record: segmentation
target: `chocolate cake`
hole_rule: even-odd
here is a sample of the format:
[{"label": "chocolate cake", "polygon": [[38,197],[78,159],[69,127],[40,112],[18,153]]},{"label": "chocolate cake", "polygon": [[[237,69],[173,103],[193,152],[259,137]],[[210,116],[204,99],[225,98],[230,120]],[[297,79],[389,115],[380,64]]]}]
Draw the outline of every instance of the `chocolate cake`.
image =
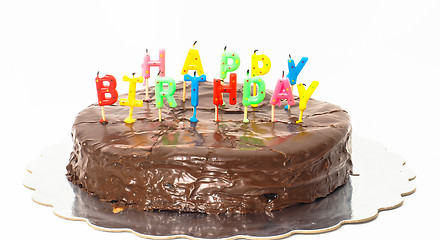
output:
[{"label": "chocolate cake", "polygon": [[[145,102],[143,107],[135,108],[133,116],[137,121],[132,124],[124,123],[130,108],[117,104],[105,106],[108,124],[100,123],[100,106],[94,103],[79,113],[72,128],[74,147],[67,169],[67,177],[74,184],[103,201],[111,202],[114,207],[130,207],[142,210],[168,210],[214,214],[259,212],[278,210],[300,203],[310,203],[333,192],[336,188],[346,183],[352,170],[351,154],[351,127],[348,113],[338,106],[310,98],[301,124],[296,124],[299,114],[299,99],[295,97],[295,105],[288,111],[276,106],[276,122],[271,122],[270,90],[266,94],[265,100],[257,107],[248,109],[249,123],[243,123],[243,108],[241,104],[242,86],[238,85],[237,104],[232,106],[228,104],[219,108],[219,123],[214,122],[214,112],[212,82],[200,82],[199,103],[197,110],[198,123],[188,122],[194,111],[190,103],[190,91],[186,95],[187,101],[182,102],[182,83],[180,82],[174,95],[178,104],[176,108],[162,108],[163,122],[158,121],[158,112],[154,102]],[[136,99],[145,99],[145,91],[139,91]]]}]

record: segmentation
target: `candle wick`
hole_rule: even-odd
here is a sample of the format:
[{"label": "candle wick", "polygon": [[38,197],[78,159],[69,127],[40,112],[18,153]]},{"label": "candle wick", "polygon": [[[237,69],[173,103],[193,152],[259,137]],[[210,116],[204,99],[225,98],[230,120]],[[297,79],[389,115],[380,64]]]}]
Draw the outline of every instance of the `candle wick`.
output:
[{"label": "candle wick", "polygon": [[247,76],[249,76],[249,68],[247,71]]},{"label": "candle wick", "polygon": [[193,48],[197,42],[196,40],[193,45]]},{"label": "candle wick", "polygon": [[282,78],[284,78],[284,71],[282,71]]},{"label": "candle wick", "polygon": [[146,53],[148,54],[148,49],[146,49]]},{"label": "candle wick", "polygon": [[134,79],[135,74],[136,73],[132,73]]},{"label": "candle wick", "polygon": [[194,71],[194,77],[196,77],[196,71]]},{"label": "candle wick", "polygon": [[254,55],[258,50],[257,48],[255,51],[254,49]]},{"label": "candle wick", "polygon": [[160,75],[161,71],[160,69],[157,75],[158,77]]},{"label": "candle wick", "polygon": [[291,54],[289,54],[289,58],[291,59]]},{"label": "candle wick", "polygon": [[97,77],[99,77],[99,70],[97,73]]},{"label": "candle wick", "polygon": [[224,49],[225,52],[227,47],[227,46],[225,46]]}]

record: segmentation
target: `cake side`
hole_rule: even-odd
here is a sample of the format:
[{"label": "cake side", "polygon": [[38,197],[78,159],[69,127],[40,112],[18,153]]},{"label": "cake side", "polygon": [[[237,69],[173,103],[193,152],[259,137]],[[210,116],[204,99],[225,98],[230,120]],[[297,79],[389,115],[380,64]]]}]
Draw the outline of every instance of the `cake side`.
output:
[{"label": "cake side", "polygon": [[[138,119],[134,124],[128,125],[123,122],[128,112],[128,108],[118,105],[106,106],[106,114],[110,124],[104,125],[99,123],[99,105],[91,105],[78,114],[72,132],[74,147],[68,168],[68,179],[86,191],[118,206],[149,210],[155,209],[181,211],[203,212],[215,214],[228,213],[242,213],[278,210],[297,203],[313,202],[316,198],[324,197],[346,182],[352,169],[351,156],[351,127],[348,114],[338,106],[310,99],[304,118],[304,123],[300,125],[294,124],[299,114],[296,106],[292,106],[290,113],[281,108],[277,109],[276,118],[284,120],[274,123],[270,122],[270,91],[260,106],[249,110],[248,118],[252,121],[247,124],[242,123],[243,113],[241,105],[227,106],[220,109],[220,119],[225,121],[218,123],[213,122],[214,108],[212,101],[212,83],[200,84],[200,103],[197,114],[199,121],[196,125],[188,122],[192,114],[192,108],[181,102],[182,86],[180,82],[174,95],[179,105],[176,109],[163,109],[164,122],[158,122],[157,111],[153,103],[144,103],[143,108],[136,108],[134,117]],[[146,96],[139,92],[137,98],[142,99]]]}]

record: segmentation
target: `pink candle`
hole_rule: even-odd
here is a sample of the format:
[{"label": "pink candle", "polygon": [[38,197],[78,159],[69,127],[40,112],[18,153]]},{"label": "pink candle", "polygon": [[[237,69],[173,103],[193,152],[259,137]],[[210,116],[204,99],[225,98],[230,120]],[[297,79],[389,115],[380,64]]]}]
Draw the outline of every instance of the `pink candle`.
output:
[{"label": "pink candle", "polygon": [[146,96],[145,100],[148,101],[150,100],[149,96],[149,92],[148,80],[150,77],[151,71],[151,67],[158,67],[159,69],[159,76],[164,77],[165,75],[165,49],[160,49],[159,52],[159,60],[151,60],[150,57],[150,53],[149,55],[148,50],[147,48],[146,53],[142,67],[142,75],[144,78],[144,86],[146,86]]},{"label": "pink candle", "polygon": [[292,92],[290,83],[288,78],[284,78],[284,74],[283,72],[283,77],[277,81],[276,88],[275,86],[274,92],[271,98],[270,103],[272,106],[272,122],[276,121],[275,120],[275,115],[274,117],[275,109],[275,105],[281,106],[281,99],[287,99],[288,105],[294,105],[294,98]]}]

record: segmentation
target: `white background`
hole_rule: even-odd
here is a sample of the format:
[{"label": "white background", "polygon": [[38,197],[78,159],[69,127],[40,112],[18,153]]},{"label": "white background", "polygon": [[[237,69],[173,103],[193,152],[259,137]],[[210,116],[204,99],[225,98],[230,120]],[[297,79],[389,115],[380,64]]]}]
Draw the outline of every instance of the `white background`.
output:
[{"label": "white background", "polygon": [[364,137],[379,141],[408,160],[407,165],[417,173],[417,192],[405,198],[404,205],[394,210],[382,212],[376,220],[362,224],[351,224],[329,233],[314,235],[294,235],[292,239],[371,239],[379,237],[410,239],[433,236],[437,229],[440,196],[438,183],[440,136],[439,109],[440,1],[237,1],[102,1],[41,1],[1,1],[0,6],[0,62],[1,120],[0,214],[2,221],[0,236],[11,236],[15,239],[77,239],[94,237],[98,239],[138,239],[133,235],[126,233],[110,233],[93,230],[83,222],[68,221],[55,216],[49,207],[38,205],[31,200],[32,191],[22,186],[27,162],[39,156],[41,149],[69,137],[74,117],[79,111],[97,100],[94,80],[97,71],[117,77],[119,93],[128,92],[128,84],[121,81],[123,75],[140,74],[140,65],[147,47],[155,60],[159,47],[166,48],[167,74],[181,81],[180,72],[188,50],[196,39],[205,72],[209,79],[219,76],[220,55],[225,45],[240,55],[242,61],[237,73],[240,80],[250,66],[250,56],[255,48],[272,59],[272,69],[265,77],[268,87],[273,88],[274,82],[287,67],[288,53],[297,61],[303,56],[310,57],[297,82],[309,83],[316,79],[321,83],[312,97],[341,105],[351,114],[354,131]]}]

